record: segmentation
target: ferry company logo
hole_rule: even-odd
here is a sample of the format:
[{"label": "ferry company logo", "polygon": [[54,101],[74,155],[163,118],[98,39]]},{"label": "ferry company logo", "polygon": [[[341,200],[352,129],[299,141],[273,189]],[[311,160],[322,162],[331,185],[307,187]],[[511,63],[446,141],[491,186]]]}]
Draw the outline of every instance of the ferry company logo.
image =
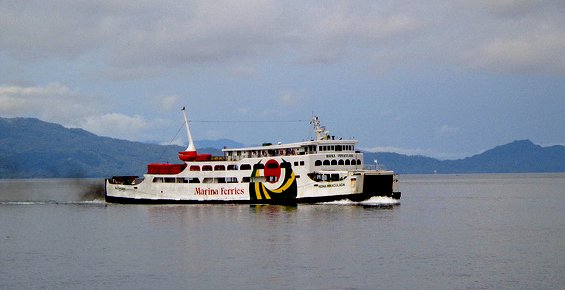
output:
[{"label": "ferry company logo", "polygon": [[264,163],[263,165],[260,160],[254,167],[251,176],[251,181],[249,186],[250,198],[252,200],[269,200],[273,202],[292,202],[296,199],[297,193],[297,187],[296,178],[292,168],[291,163],[284,160],[279,164],[277,160],[271,159]]}]

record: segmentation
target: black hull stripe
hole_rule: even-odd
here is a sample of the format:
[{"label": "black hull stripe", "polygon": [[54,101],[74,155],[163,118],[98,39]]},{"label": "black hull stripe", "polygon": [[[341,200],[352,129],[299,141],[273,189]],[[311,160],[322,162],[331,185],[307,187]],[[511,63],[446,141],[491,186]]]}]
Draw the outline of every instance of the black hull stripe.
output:
[{"label": "black hull stripe", "polygon": [[285,205],[292,205],[302,203],[311,203],[328,202],[346,199],[349,199],[353,201],[363,201],[375,196],[390,197],[396,199],[400,199],[401,194],[399,191],[387,194],[359,194],[341,195],[318,197],[299,198],[290,200],[269,200],[265,199],[259,200],[182,200],[160,199],[141,199],[111,196],[105,195],[105,199],[107,203],[130,204],[262,204]]}]

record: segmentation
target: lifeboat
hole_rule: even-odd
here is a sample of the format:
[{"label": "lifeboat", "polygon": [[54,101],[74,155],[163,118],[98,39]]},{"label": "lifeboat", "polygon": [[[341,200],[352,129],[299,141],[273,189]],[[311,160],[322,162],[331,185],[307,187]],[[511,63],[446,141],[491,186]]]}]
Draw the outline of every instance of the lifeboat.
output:
[{"label": "lifeboat", "polygon": [[195,161],[198,155],[196,151],[180,151],[182,152],[178,152],[178,158],[183,161]]},{"label": "lifeboat", "polygon": [[199,154],[195,151],[183,151],[178,153],[178,156],[180,160],[189,162],[192,161],[209,161],[213,158],[211,154]]},{"label": "lifeboat", "polygon": [[148,174],[177,174],[181,172],[185,169],[187,165],[185,164],[176,164],[156,163],[151,163],[153,164],[148,164]]}]

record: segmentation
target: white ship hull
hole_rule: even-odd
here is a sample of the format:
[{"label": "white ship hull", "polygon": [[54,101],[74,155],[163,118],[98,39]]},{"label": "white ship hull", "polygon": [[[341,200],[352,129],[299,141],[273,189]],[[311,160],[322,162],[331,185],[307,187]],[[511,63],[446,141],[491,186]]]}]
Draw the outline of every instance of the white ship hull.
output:
[{"label": "white ship hull", "polygon": [[[302,156],[290,157],[283,158],[268,158],[268,164],[277,164],[275,171],[280,170],[277,176],[269,175],[265,176],[265,169],[238,169],[245,164],[265,164],[262,159],[248,159],[243,162],[223,162],[219,161],[201,162],[190,162],[182,172],[175,174],[147,174],[141,179],[130,177],[128,181],[114,178],[106,180],[106,198],[107,202],[128,203],[239,203],[262,204],[284,204],[307,203],[348,199],[359,201],[368,199],[374,196],[386,196],[398,199],[400,195],[397,186],[397,179],[393,172],[380,170],[363,170],[361,165],[343,165],[331,170],[321,168],[317,171],[309,169]],[[222,163],[216,171],[190,171],[191,166],[198,166],[202,168],[208,165],[214,169],[218,163]],[[239,170],[222,170],[229,167]],[[293,166],[294,163],[301,164],[301,160],[303,165]],[[191,183],[197,179],[199,183]],[[310,157],[315,159],[315,155]]]},{"label": "white ship hull", "polygon": [[275,145],[269,144],[258,147],[223,149],[224,157],[213,157],[208,154],[198,154],[194,148],[188,126],[189,146],[185,152],[179,152],[179,158],[185,162],[178,164],[149,164],[147,174],[142,178],[130,176],[118,176],[106,179],[105,196],[107,202],[124,203],[238,203],[261,204],[285,204],[308,203],[349,199],[355,201],[361,201],[376,196],[384,196],[399,199],[398,181],[394,172],[378,169],[368,170],[363,163],[363,154],[355,149],[356,140],[336,140],[330,137],[315,117],[313,121],[318,139],[305,142]]}]

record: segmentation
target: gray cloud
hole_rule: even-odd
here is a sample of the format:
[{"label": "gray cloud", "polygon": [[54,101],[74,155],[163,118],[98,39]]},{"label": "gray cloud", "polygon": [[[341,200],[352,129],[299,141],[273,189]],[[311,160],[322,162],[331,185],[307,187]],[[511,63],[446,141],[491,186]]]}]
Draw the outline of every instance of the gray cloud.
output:
[{"label": "gray cloud", "polygon": [[[44,86],[20,86],[16,85],[0,86],[0,115],[4,117],[36,117],[46,121],[58,123],[68,127],[79,127],[100,135],[132,140],[144,140],[148,138],[156,138],[159,133],[158,129],[172,125],[168,121],[157,118],[148,120],[138,115],[131,116],[119,113],[113,112],[101,98],[87,95],[55,82]],[[169,106],[178,100],[173,96],[162,100],[162,106]]]},{"label": "gray cloud", "polygon": [[381,2],[284,2],[264,0],[242,1],[111,1],[29,1],[1,2],[0,7],[0,53],[22,62],[39,62],[45,59],[60,58],[70,61],[87,55],[95,57],[106,76],[117,79],[143,78],[157,74],[215,64],[233,63],[233,67],[241,67],[241,60],[262,62],[267,59],[284,58],[301,63],[332,63],[363,59],[371,63],[373,67],[411,65],[420,61],[443,62],[490,70],[565,73],[563,62],[555,62],[556,57],[565,54],[565,5],[563,1],[489,0],[414,3],[410,1]]},{"label": "gray cloud", "polygon": [[67,87],[56,83],[52,83],[44,86],[20,86],[16,85],[6,86],[0,86],[0,114],[9,117],[23,116],[30,117],[37,117],[48,121],[57,122],[71,126],[77,126],[76,120],[80,119],[84,115],[93,114],[96,110],[91,98]]}]

